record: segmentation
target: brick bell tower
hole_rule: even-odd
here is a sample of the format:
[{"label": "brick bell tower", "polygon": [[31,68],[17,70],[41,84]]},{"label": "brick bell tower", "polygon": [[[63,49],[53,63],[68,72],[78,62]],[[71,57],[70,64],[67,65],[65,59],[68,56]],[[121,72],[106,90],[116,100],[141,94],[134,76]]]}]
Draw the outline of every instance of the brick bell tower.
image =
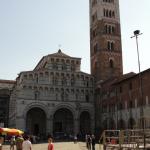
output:
[{"label": "brick bell tower", "polygon": [[105,80],[106,80],[112,77],[122,75],[123,71],[122,62],[122,53],[121,38],[120,21],[119,4],[119,0],[90,0],[90,47],[91,67],[91,72],[94,77],[95,77],[96,81]]}]

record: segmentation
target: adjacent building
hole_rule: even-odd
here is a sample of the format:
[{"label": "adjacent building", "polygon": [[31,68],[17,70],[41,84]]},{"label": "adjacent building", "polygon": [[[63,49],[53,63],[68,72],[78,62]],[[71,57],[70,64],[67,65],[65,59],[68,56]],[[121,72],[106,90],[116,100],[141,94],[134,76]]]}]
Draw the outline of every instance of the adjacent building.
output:
[{"label": "adjacent building", "polygon": [[[101,83],[99,83],[99,86],[96,91],[97,99],[97,105],[99,109],[100,107],[98,119],[99,117],[100,119],[98,124],[97,124],[99,129],[101,130],[108,129],[125,129],[146,128],[150,128],[150,116],[149,118],[150,110],[150,91],[149,93],[150,85],[150,69],[148,69],[138,74],[136,74],[132,72],[127,74],[125,74],[120,77],[111,79]],[[142,80],[142,85],[141,83]]]},{"label": "adjacent building", "polygon": [[3,127],[8,127],[9,113],[9,104],[11,92],[15,83],[15,81],[9,80],[0,80],[0,126]]}]

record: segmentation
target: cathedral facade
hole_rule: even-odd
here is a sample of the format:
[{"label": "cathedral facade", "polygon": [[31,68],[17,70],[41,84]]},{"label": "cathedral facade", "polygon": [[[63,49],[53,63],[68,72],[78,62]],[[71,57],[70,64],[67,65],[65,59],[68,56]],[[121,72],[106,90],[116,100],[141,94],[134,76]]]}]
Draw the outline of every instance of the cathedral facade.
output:
[{"label": "cathedral facade", "polygon": [[21,129],[31,134],[38,135],[53,134],[62,133],[62,132],[68,135],[91,133],[94,132],[95,121],[94,106],[94,78],[89,74],[80,71],[81,58],[77,58],[71,57],[65,54],[60,50],[57,53],[51,54],[43,57],[32,71],[21,72],[18,77],[13,91],[11,96],[9,114],[10,112],[9,121],[9,126]]}]

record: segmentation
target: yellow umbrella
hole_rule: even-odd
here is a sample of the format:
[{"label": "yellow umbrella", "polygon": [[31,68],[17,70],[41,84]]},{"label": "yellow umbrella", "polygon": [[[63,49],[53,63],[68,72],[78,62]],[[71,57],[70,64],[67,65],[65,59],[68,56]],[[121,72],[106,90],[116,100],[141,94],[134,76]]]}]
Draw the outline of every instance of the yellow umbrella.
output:
[{"label": "yellow umbrella", "polygon": [[6,128],[0,128],[0,133],[4,135],[4,134],[11,135],[22,135],[24,132],[18,129],[14,129]]},{"label": "yellow umbrella", "polygon": [[8,133],[10,129],[8,128],[0,128],[0,133],[4,135]]},{"label": "yellow umbrella", "polygon": [[22,135],[24,132],[18,129],[11,129],[6,133],[9,135]]}]

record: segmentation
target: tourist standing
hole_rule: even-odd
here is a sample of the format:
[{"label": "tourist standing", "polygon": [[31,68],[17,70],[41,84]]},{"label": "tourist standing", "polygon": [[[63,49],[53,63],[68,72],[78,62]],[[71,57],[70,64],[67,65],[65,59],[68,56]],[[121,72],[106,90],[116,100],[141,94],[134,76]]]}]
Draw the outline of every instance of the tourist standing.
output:
[{"label": "tourist standing", "polygon": [[22,144],[24,140],[22,137],[23,136],[18,136],[16,140],[16,150],[22,150]]},{"label": "tourist standing", "polygon": [[24,140],[22,146],[22,150],[32,150],[32,144],[29,140],[29,136],[26,135],[24,138]]},{"label": "tourist standing", "polygon": [[88,135],[86,133],[85,138],[86,146],[88,149]]},{"label": "tourist standing", "polygon": [[88,143],[88,150],[91,150],[91,136],[89,134],[87,139]]},{"label": "tourist standing", "polygon": [[54,150],[54,146],[52,142],[53,141],[52,138],[48,138],[48,144],[49,142],[48,146],[48,150]]},{"label": "tourist standing", "polygon": [[15,144],[16,140],[15,142],[15,136],[12,136],[10,140],[10,150],[14,150]]},{"label": "tourist standing", "polygon": [[2,150],[2,145],[4,141],[4,139],[1,135],[0,138],[0,150]]},{"label": "tourist standing", "polygon": [[95,137],[96,136],[92,135],[92,150],[95,150]]},{"label": "tourist standing", "polygon": [[78,143],[77,142],[77,136],[75,134],[74,139],[74,144]]}]

